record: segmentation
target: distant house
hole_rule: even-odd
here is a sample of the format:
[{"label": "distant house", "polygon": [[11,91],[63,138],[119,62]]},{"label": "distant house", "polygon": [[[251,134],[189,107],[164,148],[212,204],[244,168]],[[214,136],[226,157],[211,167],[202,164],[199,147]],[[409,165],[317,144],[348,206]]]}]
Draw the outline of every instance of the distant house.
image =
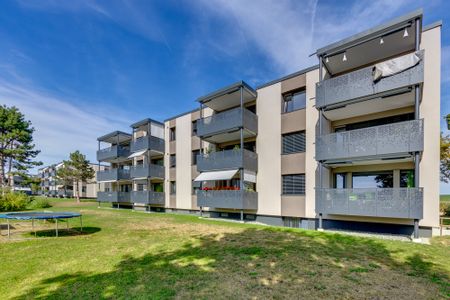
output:
[{"label": "distant house", "polygon": [[[38,175],[41,180],[39,194],[44,196],[51,197],[70,198],[76,196],[74,189],[76,185],[76,182],[72,182],[68,184],[64,184],[61,180],[56,177],[57,170],[63,166],[62,162],[55,164],[51,165],[38,169]],[[98,185],[96,181],[94,176],[91,180],[85,183],[79,183],[79,194],[81,198],[96,198],[98,189]],[[90,164],[94,171],[101,171],[106,169],[109,167],[102,165],[94,164]]]}]

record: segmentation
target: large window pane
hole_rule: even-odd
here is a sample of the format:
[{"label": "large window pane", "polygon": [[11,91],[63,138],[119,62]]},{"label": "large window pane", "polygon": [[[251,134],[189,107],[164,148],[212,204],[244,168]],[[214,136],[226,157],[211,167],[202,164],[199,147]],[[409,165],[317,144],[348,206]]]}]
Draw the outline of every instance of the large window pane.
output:
[{"label": "large window pane", "polygon": [[304,91],[300,91],[302,92],[298,92],[284,95],[283,98],[284,101],[283,110],[285,113],[290,112],[301,109],[304,109],[306,106],[306,92]]},{"label": "large window pane", "polygon": [[359,173],[352,173],[352,188],[393,188],[393,174],[392,170],[387,172],[381,172]]}]

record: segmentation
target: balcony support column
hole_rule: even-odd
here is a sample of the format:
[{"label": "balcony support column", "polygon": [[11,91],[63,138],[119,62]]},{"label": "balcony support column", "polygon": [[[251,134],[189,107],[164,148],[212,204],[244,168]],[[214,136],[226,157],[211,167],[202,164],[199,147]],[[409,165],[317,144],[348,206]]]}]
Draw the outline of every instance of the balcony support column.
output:
[{"label": "balcony support column", "polygon": [[[416,188],[420,187],[419,175],[420,175],[419,171],[420,167],[420,152],[415,152],[415,160],[414,158],[415,166],[415,171],[414,178],[415,186]],[[419,85],[415,85],[415,120],[419,120],[420,118],[420,106],[419,108],[420,102],[420,89]]]},{"label": "balcony support column", "polygon": [[414,240],[420,239],[419,238],[419,221],[418,219],[414,219]]},{"label": "balcony support column", "polygon": [[318,231],[323,231],[323,224],[322,213],[319,213],[319,220]]},{"label": "balcony support column", "polygon": [[[241,193],[244,189],[244,169],[242,168],[240,168],[240,187]],[[243,151],[244,147],[244,136],[243,127],[241,127],[240,130],[240,150]],[[240,90],[240,105],[242,116],[243,118],[243,88],[241,85]],[[241,220],[243,220],[243,211],[241,211]]]}]

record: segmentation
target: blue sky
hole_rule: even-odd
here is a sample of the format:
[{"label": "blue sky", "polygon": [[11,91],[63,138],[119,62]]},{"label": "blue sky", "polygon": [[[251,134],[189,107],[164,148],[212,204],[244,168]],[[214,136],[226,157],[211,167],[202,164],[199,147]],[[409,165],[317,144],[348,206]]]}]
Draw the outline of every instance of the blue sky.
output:
[{"label": "blue sky", "polygon": [[[315,1],[250,1],[219,0],[165,1],[88,1],[30,0],[10,1],[4,0],[0,12],[0,103],[18,106],[33,123],[37,131],[35,136],[37,147],[43,151],[38,158],[47,164],[58,162],[70,152],[78,149],[87,154],[88,158],[95,162],[96,137],[116,129],[129,131],[129,124],[146,117],[162,120],[197,107],[196,98],[215,89],[242,79],[255,86],[315,64],[317,59],[308,57],[315,49],[421,7],[424,9],[424,25],[440,20],[444,22],[442,34],[442,85],[441,114],[450,113],[449,100],[450,68],[444,67],[450,63],[450,35],[445,24],[450,24],[450,1]],[[441,186],[443,192],[450,193],[450,186]]]}]

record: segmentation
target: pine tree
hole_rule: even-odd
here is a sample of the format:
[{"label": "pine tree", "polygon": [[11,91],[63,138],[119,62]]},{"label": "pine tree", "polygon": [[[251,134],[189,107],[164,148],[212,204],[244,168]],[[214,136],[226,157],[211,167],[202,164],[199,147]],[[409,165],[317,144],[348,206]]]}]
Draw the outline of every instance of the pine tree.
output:
[{"label": "pine tree", "polygon": [[35,146],[33,142],[33,137],[34,129],[30,121],[26,120],[24,115],[15,107],[7,107],[5,104],[0,107],[0,187],[3,191],[8,181],[12,185],[14,175],[26,176],[27,171],[31,168],[41,165],[42,163],[33,159],[41,152],[39,150],[35,150]]}]

